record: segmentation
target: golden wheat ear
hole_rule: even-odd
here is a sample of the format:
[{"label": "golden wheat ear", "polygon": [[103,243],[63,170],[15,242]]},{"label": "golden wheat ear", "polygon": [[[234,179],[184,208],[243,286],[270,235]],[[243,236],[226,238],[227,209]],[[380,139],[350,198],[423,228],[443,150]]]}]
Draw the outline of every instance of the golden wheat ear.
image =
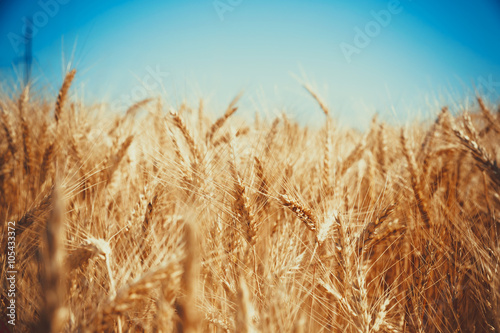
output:
[{"label": "golden wheat ear", "polygon": [[250,245],[255,245],[256,237],[257,232],[256,227],[254,215],[250,208],[249,201],[248,192],[246,187],[243,183],[236,169],[234,159],[234,155],[229,164],[230,170],[233,182],[233,194],[234,198],[233,207],[234,212],[237,219],[243,227],[244,232],[246,236],[246,239]]},{"label": "golden wheat ear", "polygon": [[200,150],[198,146],[195,142],[195,140],[191,133],[188,129],[184,121],[177,112],[171,109],[170,114],[176,127],[180,130],[185,139],[187,143],[191,153],[196,163],[200,163],[202,161],[202,157],[200,153]]},{"label": "golden wheat ear", "polygon": [[66,75],[64,79],[63,83],[59,92],[55,106],[55,111],[54,116],[57,123],[61,118],[64,106],[68,97],[69,90],[76,73],[76,72],[75,68],[68,73]]},{"label": "golden wheat ear", "polygon": [[418,170],[417,164],[412,150],[408,146],[408,142],[404,128],[402,128],[400,136],[400,143],[402,148],[403,154],[405,158],[407,163],[407,167],[410,173],[411,179],[410,178],[411,185],[415,198],[417,206],[421,215],[422,220],[427,228],[430,226],[430,219],[428,207],[427,199],[424,193],[421,179],[420,175],[417,170]]},{"label": "golden wheat ear", "polygon": [[453,131],[455,135],[459,140],[463,147],[467,149],[471,152],[473,157],[476,161],[479,168],[486,171],[491,179],[497,187],[500,187],[500,169],[497,164],[496,160],[493,160],[489,153],[487,152],[485,148],[481,146],[475,141],[458,129],[454,129]]},{"label": "golden wheat ear", "polygon": [[12,156],[16,156],[17,148],[16,149],[15,138],[15,133],[13,132],[13,128],[9,118],[9,116],[3,107],[0,107],[1,120],[3,129],[5,133],[6,137],[7,144]]},{"label": "golden wheat ear", "polygon": [[310,209],[300,203],[296,200],[289,196],[284,194],[279,194],[279,198],[283,206],[289,208],[297,217],[301,221],[302,221],[309,230],[315,232],[317,228],[318,222],[317,218]]},{"label": "golden wheat ear", "polygon": [[206,135],[206,141],[208,142],[212,141],[213,138],[218,129],[222,127],[229,117],[230,117],[236,112],[238,108],[236,107],[235,106],[242,96],[243,95],[243,91],[242,91],[231,101],[226,111],[223,116],[216,120],[216,121],[210,128]]}]

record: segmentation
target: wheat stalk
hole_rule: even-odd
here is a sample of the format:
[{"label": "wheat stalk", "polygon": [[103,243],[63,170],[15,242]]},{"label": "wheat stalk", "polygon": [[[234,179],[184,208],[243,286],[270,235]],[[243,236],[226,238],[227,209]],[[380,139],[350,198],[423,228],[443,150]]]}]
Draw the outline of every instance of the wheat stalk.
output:
[{"label": "wheat stalk", "polygon": [[43,289],[45,304],[40,320],[39,328],[41,332],[58,332],[62,330],[67,314],[64,305],[64,299],[65,299],[63,282],[64,272],[63,259],[64,255],[63,246],[64,235],[65,235],[62,215],[64,210],[62,205],[58,186],[55,186],[52,195],[52,209],[51,214],[46,224],[46,245],[44,253],[44,270]]}]

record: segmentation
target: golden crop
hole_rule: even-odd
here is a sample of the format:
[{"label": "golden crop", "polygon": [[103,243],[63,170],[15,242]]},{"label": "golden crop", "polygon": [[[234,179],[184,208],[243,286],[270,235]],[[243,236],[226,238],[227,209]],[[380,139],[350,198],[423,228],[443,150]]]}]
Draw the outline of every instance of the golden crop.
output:
[{"label": "golden crop", "polygon": [[232,101],[223,115],[214,122],[204,111],[202,103],[167,109],[158,99],[145,99],[111,120],[105,105],[87,106],[69,95],[75,72],[68,73],[54,106],[26,88],[18,98],[1,97],[0,160],[0,218],[3,222],[0,258],[2,282],[1,309],[7,309],[7,221],[16,221],[17,313],[15,331],[52,332],[227,332],[483,332],[500,329],[499,212],[500,171],[497,163],[500,120],[479,97],[479,106],[454,116],[444,107],[432,125],[392,126],[374,119],[366,133],[338,127],[331,113],[311,88],[307,88],[323,110],[326,121],[322,128],[303,127],[283,115],[272,119],[255,119],[254,123],[235,120],[239,96]]}]

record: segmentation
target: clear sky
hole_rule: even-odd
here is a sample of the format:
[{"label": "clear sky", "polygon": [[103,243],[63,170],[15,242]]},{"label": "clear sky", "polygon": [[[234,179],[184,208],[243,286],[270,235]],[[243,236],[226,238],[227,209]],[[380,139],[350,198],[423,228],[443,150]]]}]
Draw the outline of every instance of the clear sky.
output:
[{"label": "clear sky", "polygon": [[55,95],[66,67],[76,67],[78,71],[76,84],[87,97],[108,100],[116,109],[123,109],[146,94],[161,94],[174,105],[186,97],[190,102],[205,96],[216,113],[240,90],[245,90],[244,109],[249,115],[256,111],[274,113],[284,110],[301,122],[313,121],[321,116],[314,103],[297,80],[306,80],[312,84],[342,122],[351,125],[367,123],[374,112],[393,118],[407,119],[417,113],[436,112],[439,104],[458,102],[467,90],[479,88],[493,100],[497,100],[500,92],[500,2],[495,0],[451,0],[331,1],[262,0],[120,1],[70,0],[10,1],[0,0],[0,80],[8,87],[19,70],[24,50],[22,40],[26,17],[32,17],[35,28],[33,35],[33,77],[38,86],[46,88]]}]

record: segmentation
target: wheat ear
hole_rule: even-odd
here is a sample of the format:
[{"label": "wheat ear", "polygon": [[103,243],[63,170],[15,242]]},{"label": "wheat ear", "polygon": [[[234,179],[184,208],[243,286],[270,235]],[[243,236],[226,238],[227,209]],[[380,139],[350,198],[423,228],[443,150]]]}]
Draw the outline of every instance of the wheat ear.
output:
[{"label": "wheat ear", "polygon": [[17,232],[17,236],[20,236],[23,232],[32,227],[32,225],[39,221],[43,214],[50,212],[52,209],[54,188],[52,188],[50,192],[41,200],[41,202],[31,209],[26,212],[18,221],[17,224],[18,228]]},{"label": "wheat ear", "polygon": [[26,119],[23,116],[21,119],[22,135],[23,141],[24,159],[23,164],[26,175],[29,175],[31,172],[31,164],[33,160],[33,154],[32,150],[31,137]]},{"label": "wheat ear", "polygon": [[193,157],[195,161],[195,163],[197,163],[201,162],[202,158],[199,150],[192,136],[183,120],[179,115],[178,113],[171,109],[170,113],[173,119],[175,126],[180,130],[184,137],[187,143]]},{"label": "wheat ear", "polygon": [[423,221],[426,227],[429,227],[430,223],[430,219],[425,196],[424,195],[419,174],[417,174],[417,167],[414,155],[407,145],[407,141],[405,133],[402,127],[400,137],[400,142],[403,150],[403,154],[406,159],[411,178],[411,184],[417,205]]},{"label": "wheat ear", "polygon": [[468,149],[472,154],[473,158],[477,161],[479,168],[486,171],[491,179],[495,184],[496,186],[500,187],[500,170],[498,166],[496,161],[492,159],[486,150],[475,141],[471,139],[466,135],[458,129],[454,129],[453,131],[456,136],[460,141],[462,145]]},{"label": "wheat ear", "polygon": [[262,163],[258,157],[254,157],[256,174],[258,181],[259,181],[258,186],[258,193],[257,200],[256,204],[259,209],[266,210],[268,206],[269,183],[264,174],[264,169]]},{"label": "wheat ear", "polygon": [[253,213],[251,211],[248,202],[247,190],[240,177],[236,169],[234,162],[234,152],[232,158],[229,162],[230,170],[233,182],[233,186],[234,190],[233,193],[234,197],[233,208],[235,212],[236,216],[238,220],[243,226],[246,235],[246,239],[251,245],[255,245],[256,230]]},{"label": "wheat ear", "polygon": [[51,167],[55,149],[55,142],[52,142],[45,150],[42,158],[42,162],[40,168],[40,184],[43,184],[45,180],[47,175],[49,172]]},{"label": "wheat ear", "polygon": [[279,198],[282,204],[286,207],[290,209],[306,226],[309,230],[315,232],[317,228],[318,222],[316,217],[310,209],[301,204],[296,200],[287,195],[283,194],[279,194]]},{"label": "wheat ear", "polygon": [[223,116],[216,120],[216,122],[212,125],[207,134],[206,137],[207,142],[213,141],[212,140],[214,135],[218,129],[222,127],[229,117],[233,115],[237,110],[235,106],[244,93],[240,92],[231,102]]},{"label": "wheat ear", "polygon": [[66,75],[58,95],[55,107],[55,111],[54,115],[56,122],[59,122],[65,102],[66,102],[68,93],[72,82],[74,78],[76,73],[76,69],[73,69]]},{"label": "wheat ear", "polygon": [[12,127],[10,123],[9,118],[5,110],[2,107],[1,114],[2,126],[5,132],[9,150],[11,151],[12,156],[16,156],[17,149],[14,140],[14,136],[13,138],[14,132],[12,131]]}]

